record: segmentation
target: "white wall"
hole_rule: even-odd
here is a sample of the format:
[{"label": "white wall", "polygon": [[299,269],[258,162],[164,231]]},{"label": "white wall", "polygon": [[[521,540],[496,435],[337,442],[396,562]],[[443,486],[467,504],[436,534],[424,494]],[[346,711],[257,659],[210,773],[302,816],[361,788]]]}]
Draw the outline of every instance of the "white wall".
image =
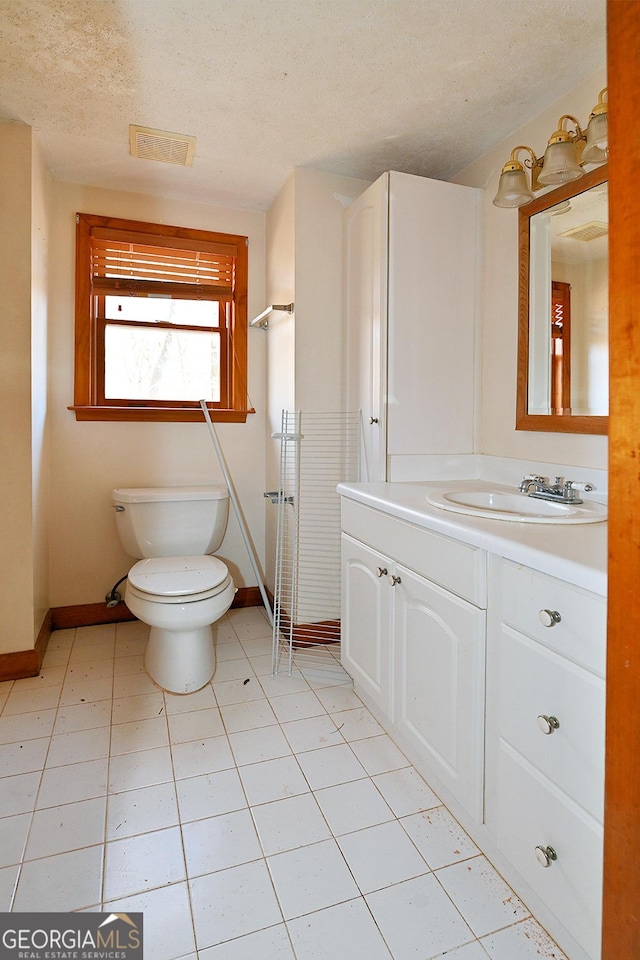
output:
[{"label": "white wall", "polygon": [[[114,582],[126,573],[133,561],[122,551],[116,532],[109,494],[114,486],[158,485],[221,482],[222,476],[205,423],[176,423],[77,422],[69,407],[73,402],[75,212],[95,213],[249,236],[249,317],[264,308],[265,214],[55,182],[53,190],[53,224],[50,260],[50,355],[51,488],[50,601],[52,607],[102,601]],[[261,557],[264,553],[264,514],[263,505],[265,405],[265,340],[253,330],[249,334],[249,396],[257,411],[245,424],[220,423],[216,428],[252,537]],[[237,586],[251,586],[256,583],[232,508],[228,530],[218,555],[228,563]]]},{"label": "white wall", "polygon": [[540,157],[561,115],[568,113],[574,115],[586,126],[588,115],[597,101],[599,91],[606,85],[605,71],[601,70],[531,121],[527,123],[452,179],[456,182],[485,188],[483,203],[483,281],[481,291],[481,376],[479,452],[494,456],[607,469],[607,437],[515,431],[516,368],[518,311],[518,210],[497,208],[491,204],[497,190],[500,172],[514,146],[527,143]]},{"label": "white wall", "polygon": [[0,326],[0,378],[2,411],[0,417],[0,489],[3,507],[0,516],[0,597],[2,612],[0,623],[0,653],[31,649],[34,645],[33,561],[31,409],[31,209],[32,132],[29,126],[0,122],[0,206],[4,228],[0,230],[0,281],[2,288],[2,316]]}]

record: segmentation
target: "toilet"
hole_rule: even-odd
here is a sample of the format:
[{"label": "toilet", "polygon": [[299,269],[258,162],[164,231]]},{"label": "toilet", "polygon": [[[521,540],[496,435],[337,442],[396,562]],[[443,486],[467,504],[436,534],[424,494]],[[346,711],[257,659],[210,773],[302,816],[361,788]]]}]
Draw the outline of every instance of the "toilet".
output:
[{"label": "toilet", "polygon": [[185,694],[198,690],[212,678],[215,670],[215,654],[211,626],[230,608],[235,592],[233,581],[225,564],[213,554],[221,545],[227,526],[229,495],[225,485],[117,488],[112,491],[117,531],[125,551],[131,556],[140,559],[129,570],[124,599],[129,609],[137,618],[152,627],[145,653],[145,668],[155,682],[169,692]]}]

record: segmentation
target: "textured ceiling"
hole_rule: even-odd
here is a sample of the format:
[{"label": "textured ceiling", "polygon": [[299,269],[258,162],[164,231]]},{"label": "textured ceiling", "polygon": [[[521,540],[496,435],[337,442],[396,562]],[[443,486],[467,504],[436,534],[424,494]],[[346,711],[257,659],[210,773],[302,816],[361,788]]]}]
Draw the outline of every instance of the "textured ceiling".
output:
[{"label": "textured ceiling", "polygon": [[[0,0],[0,117],[31,124],[39,134],[50,169],[58,179],[253,209],[266,209],[292,169],[301,166],[372,180],[389,168],[446,180],[605,63],[605,0],[205,0]],[[196,155],[191,169],[129,157],[129,123],[197,136]]]}]

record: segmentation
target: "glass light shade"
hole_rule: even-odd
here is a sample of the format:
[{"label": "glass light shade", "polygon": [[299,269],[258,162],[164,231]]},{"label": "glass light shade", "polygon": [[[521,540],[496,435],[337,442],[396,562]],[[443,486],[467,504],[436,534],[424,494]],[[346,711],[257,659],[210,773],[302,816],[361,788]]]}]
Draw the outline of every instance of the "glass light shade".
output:
[{"label": "glass light shade", "polygon": [[608,158],[608,122],[607,111],[591,115],[586,132],[586,146],[584,150],[582,158],[584,163],[604,163]]},{"label": "glass light shade", "polygon": [[544,185],[565,183],[583,176],[584,172],[578,162],[574,145],[569,139],[558,142],[550,143],[546,149],[544,157],[542,170],[538,178],[538,182]]},{"label": "glass light shade", "polygon": [[505,170],[501,174],[497,193],[493,201],[494,205],[505,208],[518,207],[527,203],[534,199],[534,195],[529,186],[528,180],[524,169]]}]

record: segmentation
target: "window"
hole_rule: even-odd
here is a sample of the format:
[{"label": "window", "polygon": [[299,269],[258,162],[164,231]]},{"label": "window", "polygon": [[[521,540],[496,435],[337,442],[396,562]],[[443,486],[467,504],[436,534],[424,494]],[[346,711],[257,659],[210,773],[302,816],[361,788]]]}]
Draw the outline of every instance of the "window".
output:
[{"label": "window", "polygon": [[77,213],[76,258],[76,334],[74,411],[78,420],[201,420],[200,399],[206,399],[213,419],[243,422],[250,411],[247,407],[247,241],[245,237]]}]

